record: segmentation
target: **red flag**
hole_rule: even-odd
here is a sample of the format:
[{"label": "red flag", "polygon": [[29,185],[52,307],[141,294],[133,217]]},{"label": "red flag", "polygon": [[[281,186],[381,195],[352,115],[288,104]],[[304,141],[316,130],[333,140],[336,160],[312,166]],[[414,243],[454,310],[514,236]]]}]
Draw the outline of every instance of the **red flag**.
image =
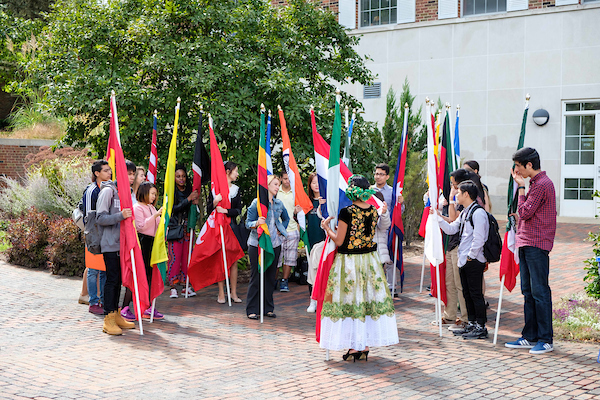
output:
[{"label": "red flag", "polygon": [[[138,320],[142,318],[142,313],[149,308],[148,285],[142,253],[140,248],[136,231],[133,222],[136,218],[133,214],[133,207],[128,175],[126,167],[125,160],[119,141],[118,122],[115,97],[111,95],[110,132],[107,153],[107,159],[112,157],[114,161],[115,167],[113,173],[116,178],[119,198],[121,209],[132,209],[132,216],[120,222],[120,254],[122,279],[123,285],[130,289],[134,295],[134,299],[139,298],[141,310],[136,309],[136,313]],[[135,273],[132,261],[132,253],[135,259]]]},{"label": "red flag", "polygon": [[[198,290],[218,282],[225,280],[224,264],[222,246],[226,249],[227,270],[236,262],[245,255],[229,224],[230,218],[225,214],[217,212],[215,208],[202,228],[193,251],[188,270],[188,275],[193,287]],[[212,119],[209,113],[210,150],[211,154],[211,182],[213,197],[221,193],[222,199],[217,205],[227,209],[231,207],[229,196],[229,186],[224,166],[213,129]],[[224,243],[221,239],[221,230],[222,228]]]},{"label": "red flag", "polygon": [[320,342],[321,312],[324,300],[330,270],[333,264],[334,259],[337,252],[337,247],[333,241],[328,237],[327,237],[325,246],[323,247],[316,276],[312,294],[312,299],[317,300],[316,320],[315,333],[317,342]]},{"label": "red flag", "polygon": [[509,229],[505,234],[501,256],[499,271],[500,280],[504,275],[505,277],[504,285],[511,293],[516,284],[516,278],[519,273],[520,269],[519,270],[518,254],[515,247],[515,229]]},{"label": "red flag", "polygon": [[[447,295],[445,278],[446,270],[446,258],[444,254],[444,261],[439,265],[440,281],[441,301],[447,306]],[[432,297],[437,298],[437,289],[436,268],[430,263],[431,285],[431,293]]]}]

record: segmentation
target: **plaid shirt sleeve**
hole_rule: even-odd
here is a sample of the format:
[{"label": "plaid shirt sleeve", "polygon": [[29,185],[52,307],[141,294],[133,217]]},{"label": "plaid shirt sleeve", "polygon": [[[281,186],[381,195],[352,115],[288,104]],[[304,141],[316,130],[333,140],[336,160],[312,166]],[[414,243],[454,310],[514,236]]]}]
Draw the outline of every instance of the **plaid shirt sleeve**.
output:
[{"label": "plaid shirt sleeve", "polygon": [[520,218],[526,220],[531,219],[538,210],[544,199],[545,191],[544,187],[539,185],[531,185],[529,192],[527,196],[523,195],[519,195],[518,202],[518,213]]}]

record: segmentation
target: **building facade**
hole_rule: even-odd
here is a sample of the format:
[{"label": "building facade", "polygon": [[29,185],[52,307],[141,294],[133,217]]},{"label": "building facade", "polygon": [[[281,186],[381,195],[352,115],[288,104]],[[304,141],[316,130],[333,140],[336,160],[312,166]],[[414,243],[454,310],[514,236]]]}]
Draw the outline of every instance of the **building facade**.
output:
[{"label": "building facade", "polygon": [[[386,104],[385,98],[389,88],[399,91],[407,77],[417,106],[424,105],[425,97],[451,103],[453,120],[456,106],[460,105],[461,158],[480,161],[482,181],[488,185],[495,213],[505,212],[509,170],[512,165],[511,157],[517,146],[526,94],[531,96],[526,129],[525,145],[535,147],[541,155],[543,168],[555,184],[560,216],[592,217],[598,214],[598,200],[591,195],[600,188],[600,146],[594,145],[600,134],[600,1],[565,0],[327,0],[320,4],[338,14],[339,22],[350,29],[350,34],[362,36],[357,52],[368,57],[367,66],[376,76],[374,87],[344,84],[343,89],[361,100],[365,108],[365,119],[383,124]],[[537,126],[531,116],[539,108],[548,111],[549,119],[545,125]]]}]

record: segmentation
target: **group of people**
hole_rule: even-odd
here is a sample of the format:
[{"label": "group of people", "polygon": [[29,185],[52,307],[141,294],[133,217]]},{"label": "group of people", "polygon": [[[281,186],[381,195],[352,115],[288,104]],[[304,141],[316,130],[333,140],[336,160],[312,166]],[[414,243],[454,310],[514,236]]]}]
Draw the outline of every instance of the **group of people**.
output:
[{"label": "group of people", "polygon": [[[364,176],[354,175],[349,179],[346,194],[353,204],[340,210],[336,225],[332,224],[336,216],[325,218],[326,200],[320,195],[317,173],[311,173],[305,186],[313,207],[306,215],[309,304],[307,312],[316,312],[318,294],[312,293],[318,273],[319,260],[328,237],[336,244],[337,252],[323,288],[320,327],[320,346],[332,350],[349,349],[343,358],[355,360],[368,358],[370,346],[384,346],[399,343],[392,295],[398,283],[399,273],[394,281],[394,264],[386,243],[391,225],[388,207],[393,207],[392,188],[388,184],[390,169],[387,164],[377,164],[372,186]],[[451,173],[451,189],[449,199],[440,198],[440,208],[432,211],[446,236],[446,282],[447,304],[440,323],[450,325],[450,330],[466,339],[487,337],[484,271],[488,269],[483,247],[489,231],[488,213],[492,210],[487,187],[481,183],[478,162],[471,160],[464,163],[462,168]],[[513,155],[512,177],[518,186],[517,245],[520,261],[522,291],[525,297],[525,326],[521,338],[505,345],[514,348],[528,348],[535,354],[552,351],[551,296],[548,281],[549,263],[548,254],[552,247],[556,225],[555,187],[540,166],[539,154],[532,148],[523,148]],[[297,268],[300,235],[297,215],[303,210],[297,205],[287,172],[268,176],[268,211],[266,216],[259,216],[256,198],[248,208],[245,222],[241,222],[242,204],[239,187],[233,183],[238,179],[238,166],[229,160],[225,164],[231,207],[226,209],[219,205],[222,199],[220,193],[207,199],[207,211],[226,214],[241,246],[249,255],[251,274],[246,300],[246,317],[256,320],[260,318],[259,226],[267,224],[275,254],[265,272],[264,317],[276,318],[273,294],[279,282],[280,292],[289,292],[288,279],[293,268]],[[128,289],[120,308],[118,303],[121,281],[119,258],[119,222],[133,216],[130,209],[119,210],[118,193],[107,162],[101,159],[92,166],[92,181],[84,193],[85,215],[94,212],[102,233],[101,257],[86,251],[86,272],[84,280],[89,296],[90,313],[106,315],[103,330],[110,334],[120,334],[123,329],[133,328],[135,317],[131,305],[131,294]],[[175,176],[175,200],[167,234],[169,260],[167,272],[172,299],[179,296],[177,285],[183,285],[181,295],[194,296],[195,292],[186,283],[190,236],[188,222],[189,208],[198,204],[199,193],[191,188],[185,167],[177,164]],[[157,188],[145,179],[145,171],[128,161],[127,166],[134,205],[135,220],[150,285],[151,276],[150,254],[162,210],[156,210]],[[243,303],[237,292],[237,263],[230,268],[231,296],[234,303]],[[224,282],[219,282],[218,303],[225,304]],[[377,209],[366,201],[373,196],[379,197],[382,206]],[[531,178],[529,192],[525,193],[524,178]],[[164,316],[154,309],[154,320]],[[150,317],[153,310],[147,309],[142,316]],[[404,204],[400,194],[395,201]],[[282,267],[282,280],[276,278]]]}]

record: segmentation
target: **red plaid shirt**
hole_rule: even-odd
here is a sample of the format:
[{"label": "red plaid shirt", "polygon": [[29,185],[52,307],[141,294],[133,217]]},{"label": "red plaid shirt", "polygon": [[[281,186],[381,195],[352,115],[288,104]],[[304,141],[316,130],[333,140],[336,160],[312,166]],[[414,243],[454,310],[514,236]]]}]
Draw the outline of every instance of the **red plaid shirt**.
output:
[{"label": "red plaid shirt", "polygon": [[518,198],[518,213],[519,217],[517,229],[516,242],[516,247],[530,246],[539,248],[550,252],[553,246],[556,229],[556,219],[557,215],[555,191],[553,183],[547,175],[545,171],[542,171],[532,178],[531,177],[529,190],[526,195],[520,195]]}]

